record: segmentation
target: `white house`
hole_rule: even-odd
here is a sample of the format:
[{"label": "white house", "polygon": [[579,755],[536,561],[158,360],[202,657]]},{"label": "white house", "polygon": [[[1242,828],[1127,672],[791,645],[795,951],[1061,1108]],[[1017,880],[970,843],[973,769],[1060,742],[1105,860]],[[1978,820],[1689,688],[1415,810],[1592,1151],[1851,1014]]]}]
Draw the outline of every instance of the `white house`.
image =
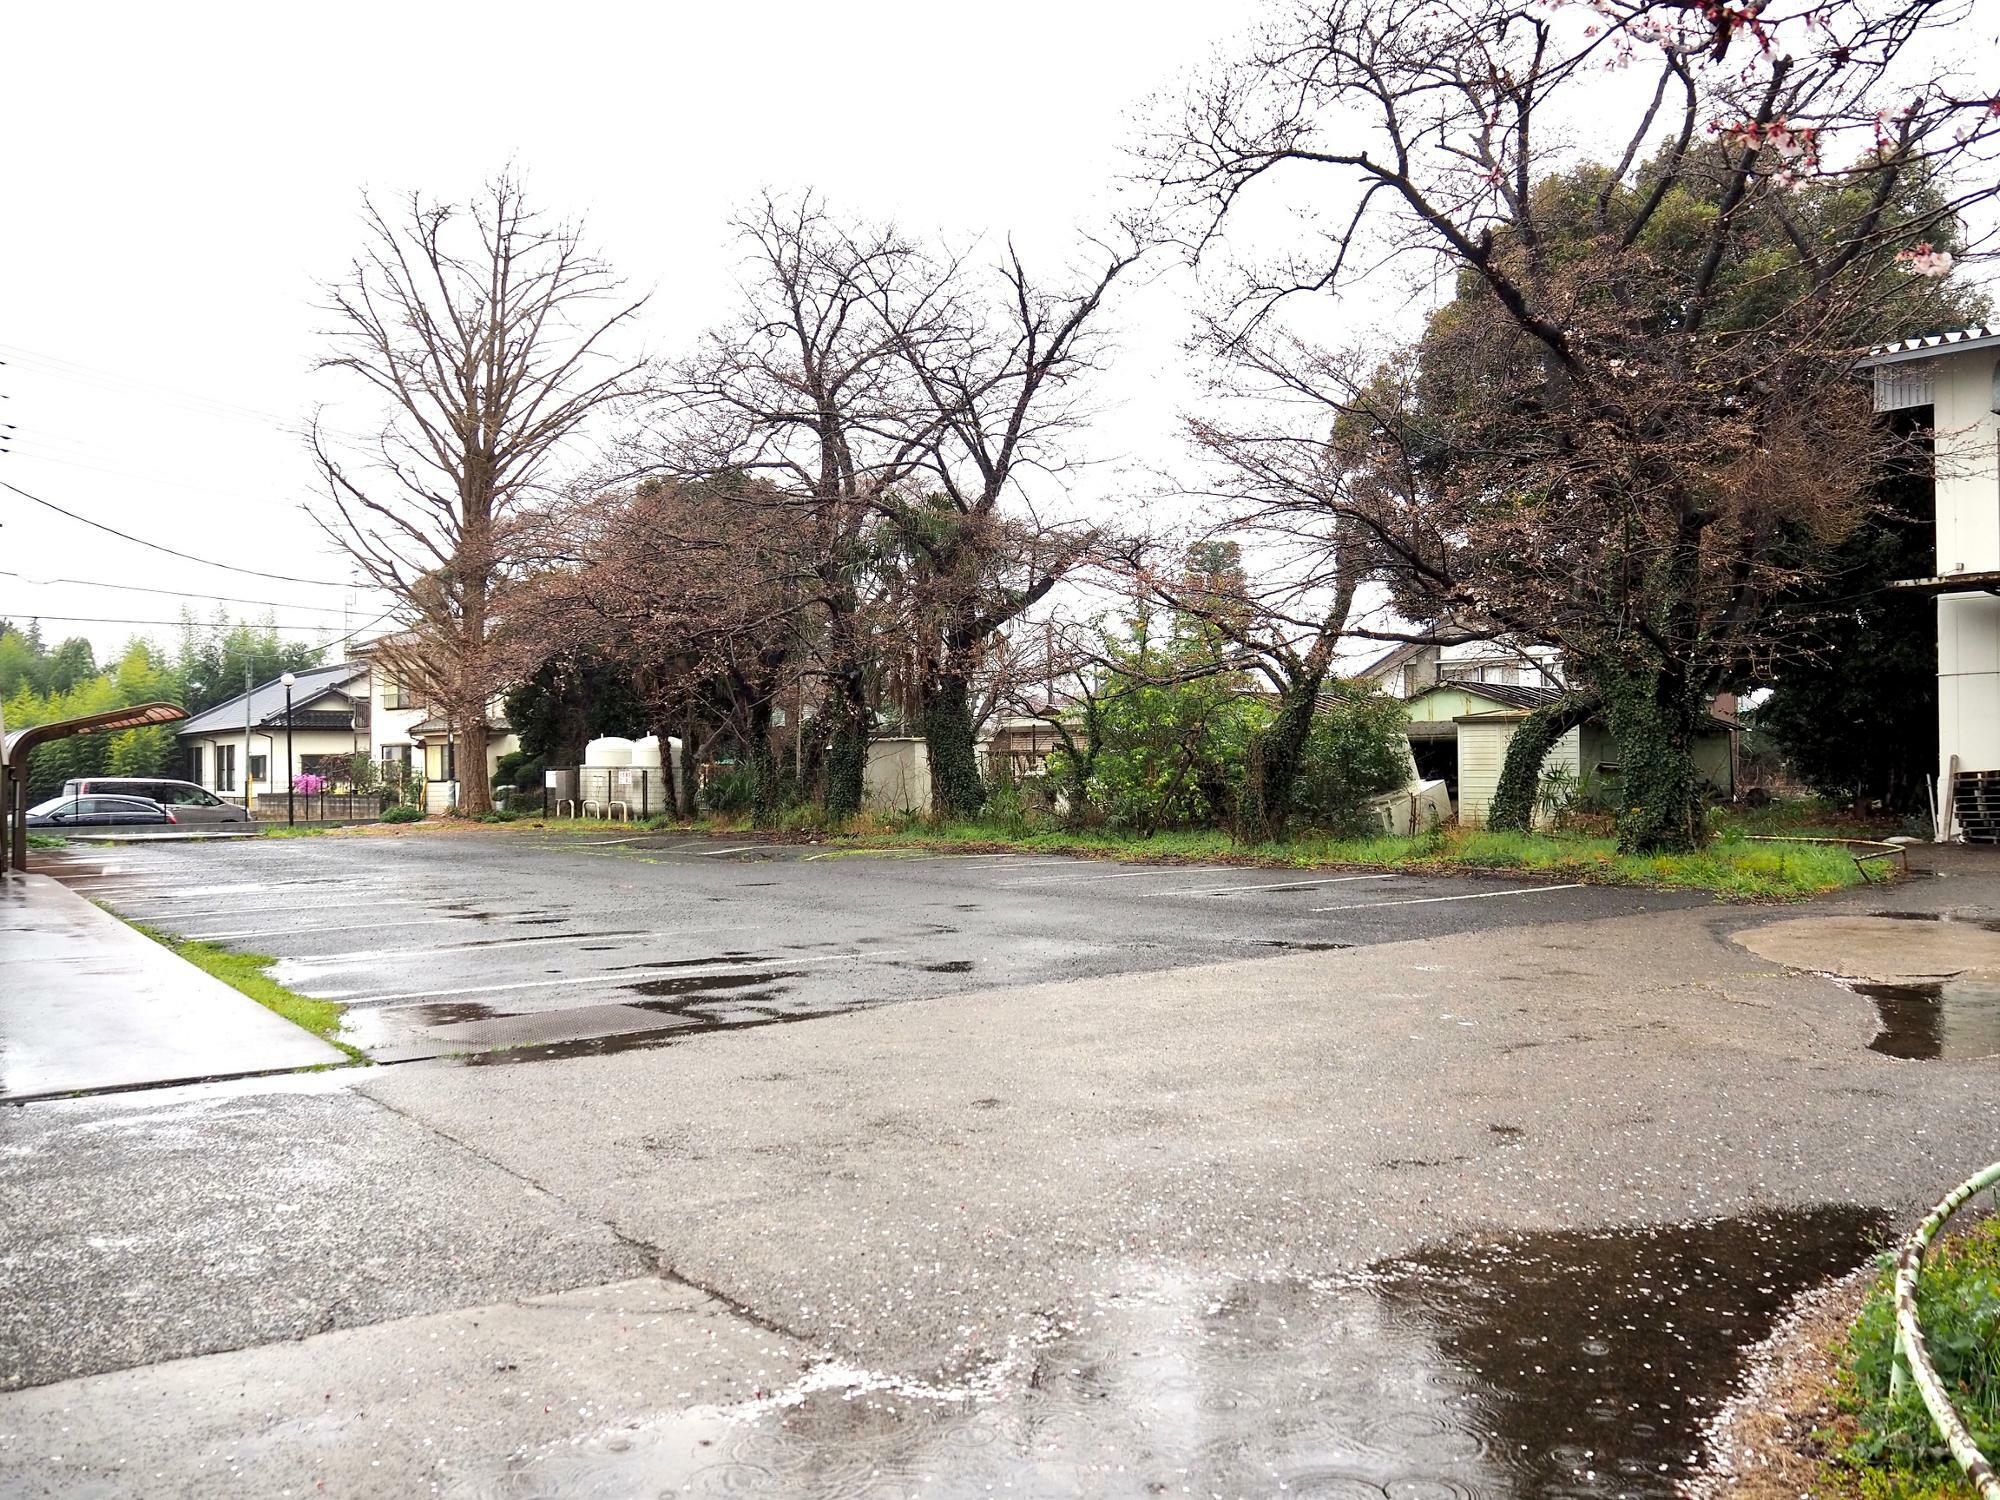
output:
[{"label": "white house", "polygon": [[[285,791],[286,783],[287,736],[286,691],[281,679],[273,679],[179,724],[177,734],[186,756],[189,779],[234,802]],[[294,774],[314,773],[345,778],[353,755],[371,752],[367,712],[367,669],[359,664],[342,663],[297,673],[291,688],[290,745]]]},{"label": "white house", "polygon": [[1934,458],[1936,514],[1936,572],[1929,578],[1901,581],[1896,587],[1935,596],[1938,647],[1939,833],[1985,842],[2000,842],[2000,331],[1983,326],[1875,348],[1861,363],[1872,376],[1877,411],[1928,411]]},{"label": "white house", "polygon": [[1442,646],[1418,643],[1401,644],[1354,670],[1355,678],[1371,683],[1391,696],[1408,700],[1442,682],[1486,683],[1542,689],[1563,686],[1561,653],[1552,647],[1503,639],[1461,642]]},{"label": "white house", "polygon": [[[387,663],[379,641],[354,648],[353,660],[296,674],[291,690],[290,749],[292,774],[319,774],[338,784],[349,777],[353,757],[362,753],[385,766],[398,765],[422,784],[425,810],[438,813],[457,805],[458,793],[455,726],[429,708]],[[283,794],[287,783],[286,695],[281,679],[273,679],[189,719],[177,731],[187,757],[190,778],[232,801]],[[495,702],[489,711],[488,770],[519,744]]]}]

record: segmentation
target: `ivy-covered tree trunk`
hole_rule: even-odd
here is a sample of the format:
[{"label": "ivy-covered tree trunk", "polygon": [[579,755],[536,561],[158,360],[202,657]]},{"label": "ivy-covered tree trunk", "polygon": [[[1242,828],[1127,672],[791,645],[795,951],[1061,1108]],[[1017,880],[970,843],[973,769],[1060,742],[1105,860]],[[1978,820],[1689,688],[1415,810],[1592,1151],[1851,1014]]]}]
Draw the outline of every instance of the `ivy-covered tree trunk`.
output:
[{"label": "ivy-covered tree trunk", "polygon": [[978,765],[968,683],[962,674],[946,672],[928,684],[923,707],[923,727],[931,779],[933,816],[940,820],[975,817],[987,798]]},{"label": "ivy-covered tree trunk", "polygon": [[1692,756],[1693,739],[1704,710],[1699,694],[1691,694],[1670,677],[1656,674],[1630,674],[1605,678],[1603,687],[1607,720],[1620,765],[1620,809],[1616,824],[1619,847],[1625,853],[1682,852],[1697,849],[1706,837],[1700,801],[1700,781]]},{"label": "ivy-covered tree trunk", "polygon": [[862,808],[869,735],[869,714],[862,677],[858,670],[836,677],[827,710],[831,720],[831,732],[820,765],[822,801],[828,820],[838,822],[854,817]]},{"label": "ivy-covered tree trunk", "polygon": [[1249,748],[1239,827],[1241,840],[1254,844],[1283,838],[1295,805],[1298,780],[1323,674],[1293,683],[1282,693],[1277,717],[1253,736]]},{"label": "ivy-covered tree trunk", "polygon": [[682,814],[691,820],[699,814],[698,720],[691,709],[683,728],[681,739],[679,789],[679,798]]},{"label": "ivy-covered tree trunk", "polygon": [[767,699],[751,710],[751,729],[744,752],[753,777],[753,826],[759,829],[772,829],[778,826],[780,809],[780,787],[777,767],[771,746],[771,708]]},{"label": "ivy-covered tree trunk", "polygon": [[1532,712],[1513,733],[1487,816],[1487,826],[1494,830],[1527,832],[1532,830],[1542,768],[1550,751],[1562,736],[1586,721],[1602,705],[1593,695],[1568,695]]}]

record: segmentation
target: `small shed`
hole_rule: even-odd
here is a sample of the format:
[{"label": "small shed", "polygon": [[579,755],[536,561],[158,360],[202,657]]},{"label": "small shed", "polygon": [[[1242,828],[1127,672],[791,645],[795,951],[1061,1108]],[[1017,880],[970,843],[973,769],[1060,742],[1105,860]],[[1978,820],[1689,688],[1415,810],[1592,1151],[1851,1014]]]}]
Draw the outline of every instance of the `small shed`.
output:
[{"label": "small shed", "polygon": [[[1462,826],[1483,826],[1516,728],[1534,711],[1559,698],[1560,689],[1532,685],[1447,680],[1407,701],[1408,731],[1420,776],[1446,781]],[[1620,772],[1616,746],[1601,718],[1595,718],[1559,737],[1543,763],[1543,773],[1564,776],[1576,791],[1586,794],[1616,785]],[[1734,719],[1720,712],[1721,704],[1711,710],[1709,731],[1698,738],[1692,750],[1696,768],[1706,782],[1725,797],[1734,795]]]}]

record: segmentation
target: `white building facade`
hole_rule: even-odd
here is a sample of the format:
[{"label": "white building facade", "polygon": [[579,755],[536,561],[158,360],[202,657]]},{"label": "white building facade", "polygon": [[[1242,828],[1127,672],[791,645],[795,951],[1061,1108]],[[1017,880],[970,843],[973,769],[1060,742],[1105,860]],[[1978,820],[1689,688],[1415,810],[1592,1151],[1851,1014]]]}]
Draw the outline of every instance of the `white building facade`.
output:
[{"label": "white building facade", "polygon": [[1873,351],[1862,364],[1872,374],[1877,411],[1930,409],[1936,497],[1936,572],[1931,578],[1905,581],[1897,586],[1934,595],[1937,620],[1940,834],[1949,834],[1942,812],[1956,806],[1960,832],[1975,838],[2000,837],[2000,829],[1980,807],[1987,789],[2000,796],[2000,332],[1984,327],[1907,341]]},{"label": "white building facade", "polygon": [[[400,767],[402,783],[415,786],[426,811],[442,813],[458,803],[457,746],[452,724],[436,715],[381,656],[361,645],[349,661],[294,674],[288,740],[285,687],[277,678],[201,713],[178,727],[190,779],[228,800],[256,805],[286,792],[288,756],[292,775],[319,774],[337,787],[350,779],[354,756],[365,756],[378,763],[386,780]],[[495,702],[488,717],[488,773],[519,744]]]}]

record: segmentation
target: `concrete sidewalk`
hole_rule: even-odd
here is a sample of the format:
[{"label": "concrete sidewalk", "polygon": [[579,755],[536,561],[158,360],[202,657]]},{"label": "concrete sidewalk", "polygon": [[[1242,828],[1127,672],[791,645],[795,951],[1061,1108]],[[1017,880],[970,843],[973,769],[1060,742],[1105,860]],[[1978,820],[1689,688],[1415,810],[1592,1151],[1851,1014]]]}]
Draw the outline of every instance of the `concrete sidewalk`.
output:
[{"label": "concrete sidewalk", "polygon": [[15,874],[0,878],[0,1085],[0,1100],[17,1101],[63,1094],[268,1072],[343,1061],[343,1053],[194,967],[45,875]]}]

